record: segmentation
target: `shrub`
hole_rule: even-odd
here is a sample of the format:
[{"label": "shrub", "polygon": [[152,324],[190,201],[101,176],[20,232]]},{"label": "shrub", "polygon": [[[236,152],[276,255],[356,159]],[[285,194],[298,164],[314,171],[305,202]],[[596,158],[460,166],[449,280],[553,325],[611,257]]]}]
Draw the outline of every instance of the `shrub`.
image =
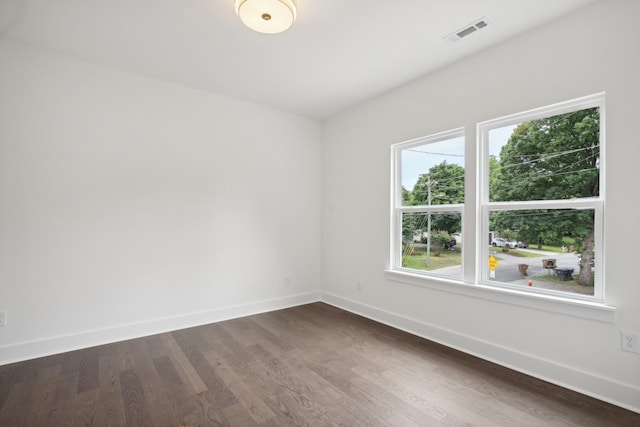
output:
[{"label": "shrub", "polygon": [[440,230],[436,230],[431,233],[431,244],[434,250],[434,256],[440,256],[446,244],[455,239],[447,232]]}]

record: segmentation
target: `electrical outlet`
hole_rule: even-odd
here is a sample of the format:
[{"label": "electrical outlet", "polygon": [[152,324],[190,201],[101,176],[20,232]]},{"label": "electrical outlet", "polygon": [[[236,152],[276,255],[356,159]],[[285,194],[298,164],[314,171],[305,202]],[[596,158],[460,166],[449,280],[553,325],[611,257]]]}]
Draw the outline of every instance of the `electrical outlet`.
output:
[{"label": "electrical outlet", "polygon": [[361,280],[357,280],[356,283],[356,289],[357,291],[361,291],[363,290],[362,287],[362,282]]},{"label": "electrical outlet", "polygon": [[0,327],[2,327],[6,326],[7,320],[7,312],[5,311],[0,311]]},{"label": "electrical outlet", "polygon": [[284,277],[284,286],[290,286],[292,282],[290,274],[285,274]]},{"label": "electrical outlet", "polygon": [[640,353],[640,343],[638,340],[638,335],[630,332],[621,331],[621,347],[623,351],[633,352],[636,353]]}]

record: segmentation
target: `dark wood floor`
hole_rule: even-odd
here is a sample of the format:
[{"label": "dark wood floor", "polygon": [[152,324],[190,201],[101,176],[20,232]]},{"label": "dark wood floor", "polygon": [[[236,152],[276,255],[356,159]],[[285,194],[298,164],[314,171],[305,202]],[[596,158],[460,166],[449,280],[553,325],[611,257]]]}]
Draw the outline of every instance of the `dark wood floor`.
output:
[{"label": "dark wood floor", "polygon": [[640,426],[640,415],[549,384],[379,324],[321,303],[317,303],[289,309],[47,357],[0,367],[0,426],[209,426],[362,426]]}]

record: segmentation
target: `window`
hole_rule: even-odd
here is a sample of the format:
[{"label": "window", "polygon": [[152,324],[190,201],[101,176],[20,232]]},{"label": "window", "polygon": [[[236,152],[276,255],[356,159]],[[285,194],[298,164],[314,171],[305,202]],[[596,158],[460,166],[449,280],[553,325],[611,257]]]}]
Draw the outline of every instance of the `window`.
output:
[{"label": "window", "polygon": [[464,157],[464,135],[462,129],[451,131],[394,145],[392,149],[395,175],[392,194],[393,215],[392,269],[403,270],[420,274],[462,279],[462,213],[464,205],[464,184],[465,180]]},{"label": "window", "polygon": [[478,124],[478,136],[481,142],[481,156],[478,177],[481,187],[479,200],[481,216],[480,233],[480,282],[488,285],[512,288],[538,293],[558,295],[575,299],[603,300],[602,274],[602,254],[595,255],[598,247],[602,247],[604,202],[602,132],[604,113],[604,95],[597,95]]},{"label": "window", "polygon": [[[464,129],[458,129],[392,145],[391,244],[389,279],[473,295],[491,293],[500,301],[527,298],[528,304],[549,309],[549,304],[559,304],[560,312],[571,312],[579,301],[583,310],[597,310],[584,315],[608,319],[612,309],[604,304],[603,268],[604,210],[605,191],[604,182],[604,93],[582,98],[480,123],[477,128],[477,156],[475,164],[468,162],[465,170],[465,146]],[[465,187],[478,190],[465,203]],[[473,238],[464,239],[463,230]],[[474,144],[469,141],[468,152]]]}]

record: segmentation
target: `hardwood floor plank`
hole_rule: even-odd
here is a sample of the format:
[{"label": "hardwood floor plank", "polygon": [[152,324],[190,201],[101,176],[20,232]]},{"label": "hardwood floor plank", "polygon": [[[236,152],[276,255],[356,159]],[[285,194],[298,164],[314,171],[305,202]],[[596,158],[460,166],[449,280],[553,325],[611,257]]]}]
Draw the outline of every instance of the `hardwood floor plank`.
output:
[{"label": "hardwood floor plank", "polygon": [[249,350],[257,356],[255,367],[260,370],[262,376],[267,376],[273,385],[272,387],[280,392],[281,401],[298,402],[295,406],[289,406],[288,413],[296,413],[302,417],[313,419],[321,423],[326,422],[330,425],[385,425],[384,421],[366,412],[349,396],[342,394],[339,390],[312,371],[305,368],[304,361],[271,354],[259,345],[254,345]]},{"label": "hardwood floor plank", "polygon": [[0,426],[214,426],[264,427],[309,426],[435,426],[640,427],[640,415],[508,369],[322,303],[315,303],[282,310],[21,362],[0,367]]},{"label": "hardwood floor plank", "polygon": [[135,340],[132,346],[133,351],[138,373],[143,390],[146,397],[146,401],[153,418],[158,425],[161,422],[167,425],[176,425],[178,420],[174,418],[175,413],[171,409],[171,405],[167,393],[168,389],[157,371],[147,344],[147,340]]},{"label": "hardwood floor plank", "polygon": [[255,331],[260,339],[260,343],[261,342],[267,341],[278,348],[282,351],[286,352],[291,351],[295,349],[295,347],[282,337],[265,328],[258,322],[250,317],[237,319],[237,321],[248,326],[249,329]]},{"label": "hardwood floor plank", "polygon": [[122,370],[119,375],[126,420],[128,425],[137,426],[153,426],[151,411],[147,403],[142,384],[138,374],[134,369]]},{"label": "hardwood floor plank", "polygon": [[447,418],[454,415],[449,413],[436,401],[431,401],[420,394],[416,394],[414,389],[411,387],[408,388],[388,378],[382,373],[369,371],[365,368],[354,368],[354,370],[359,376],[374,384],[374,385],[387,391],[405,403],[417,409],[423,413],[425,417],[428,417],[434,425],[448,425]]},{"label": "hardwood floor plank", "polygon": [[271,410],[259,397],[243,378],[240,377],[214,349],[204,354],[208,363],[215,368],[216,372],[221,378],[237,398],[239,402],[248,412],[256,423],[262,423],[266,425],[271,421],[275,421],[276,416]]},{"label": "hardwood floor plank", "polygon": [[175,385],[183,385],[182,380],[170,358],[167,356],[153,358],[153,362],[157,372],[165,385],[165,387],[169,387]]},{"label": "hardwood floor plank", "polygon": [[75,350],[77,351],[72,351],[64,354],[61,370],[61,374],[77,374],[83,350]]},{"label": "hardwood floor plank", "polygon": [[482,393],[473,388],[459,385],[453,388],[438,385],[439,378],[432,379],[427,376],[412,376],[403,371],[394,369],[383,373],[383,377],[397,385],[400,389],[409,391],[416,405],[419,401],[419,406],[422,410],[425,405],[432,407],[437,406],[446,416],[449,422],[457,423],[461,421],[474,425],[497,426],[509,427],[515,425],[529,426],[539,425],[541,420],[528,416]]},{"label": "hardwood floor plank", "polygon": [[210,329],[209,327],[204,335],[205,339],[209,341],[211,349],[215,349],[217,353],[221,355],[229,363],[235,363],[246,364],[254,360],[254,356],[248,351],[246,347],[241,344],[238,339],[227,332],[221,324],[213,324]]},{"label": "hardwood floor plank", "polygon": [[108,345],[101,353],[99,360],[99,403],[95,419],[95,425],[100,426],[109,427],[122,426],[126,424],[126,418],[120,383],[120,378],[118,370],[118,359],[114,346],[114,351],[109,351]]},{"label": "hardwood floor plank", "polygon": [[207,389],[206,393],[215,397],[217,405],[223,407],[238,403],[237,399],[211,366],[207,362],[200,350],[189,342],[189,334],[184,333],[174,334],[176,341],[180,346],[191,364],[205,385]]},{"label": "hardwood floor plank", "polygon": [[409,419],[405,417],[401,414],[395,414],[388,420],[392,426],[397,427],[420,427],[420,425],[413,422]]},{"label": "hardwood floor plank", "polygon": [[352,399],[360,404],[364,410],[374,414],[391,425],[414,425],[421,426],[433,425],[432,421],[425,422],[425,417],[423,413],[380,387],[353,373],[350,367],[339,368],[335,363],[330,367],[307,362],[308,367]]},{"label": "hardwood floor plank", "polygon": [[182,350],[171,334],[162,335],[162,340],[167,352],[168,357],[170,358],[182,380],[185,384],[189,385],[191,393],[195,395],[206,391],[207,387],[191,364]]},{"label": "hardwood floor plank", "polygon": [[216,397],[207,392],[197,394],[197,402],[203,415],[207,425],[224,426],[252,426],[257,424],[242,406],[238,401],[230,405],[220,406]]},{"label": "hardwood floor plank", "polygon": [[0,413],[0,426],[19,426],[28,425],[26,419],[29,414],[22,413],[22,408],[25,402],[29,402],[32,394],[35,389],[35,384],[32,382],[18,382],[20,383],[14,384],[8,397]]},{"label": "hardwood floor plank", "polygon": [[100,393],[98,389],[94,389],[76,394],[73,400],[70,413],[70,419],[73,419],[73,425],[78,426],[91,426],[95,424]]},{"label": "hardwood floor plank", "polygon": [[18,374],[21,364],[15,363],[11,364],[0,366],[0,411],[2,411],[3,407],[9,396],[15,384],[19,382],[19,374]]},{"label": "hardwood floor plank", "polygon": [[164,336],[169,334],[157,334],[151,336],[145,337],[145,342],[149,353],[152,358],[156,358],[168,355],[166,347],[163,341]]},{"label": "hardwood floor plank", "polygon": [[[261,326],[288,343],[293,346],[296,352],[304,357],[313,357],[315,362],[322,363],[329,363],[333,360],[342,360],[347,355],[352,353],[345,353],[346,347],[330,337],[327,337],[327,330],[323,333],[318,333],[315,326],[309,325],[314,329],[308,330],[291,326],[288,321],[283,321],[282,316],[267,316],[263,315],[255,320],[260,323]],[[265,344],[263,343],[266,348],[271,347],[271,343]],[[353,360],[353,365],[357,366],[357,362]],[[318,352],[319,347],[324,351]]]},{"label": "hardwood floor plank", "polygon": [[[62,374],[62,367],[59,375],[57,376],[56,381],[53,400],[47,411],[47,424],[54,426],[72,426],[74,417],[73,410],[74,400],[77,393],[78,375],[77,371],[64,374]],[[34,407],[28,406],[32,411]]]},{"label": "hardwood floor plank", "polygon": [[195,395],[187,395],[176,398],[172,403],[172,409],[174,412],[176,419],[178,419],[178,425],[183,426],[202,426],[206,425],[203,414],[201,413],[199,405],[197,403],[197,399]]},{"label": "hardwood floor plank", "polygon": [[128,340],[120,342],[114,344],[115,349],[117,357],[117,366],[118,372],[136,369],[134,353],[132,347],[132,340]]},{"label": "hardwood floor plank", "polygon": [[99,379],[98,356],[99,349],[95,347],[81,351],[81,354],[79,364],[78,393],[97,389],[99,386]]},{"label": "hardwood floor plank", "polygon": [[52,405],[55,397],[56,389],[61,369],[61,365],[55,365],[51,366],[43,366],[35,382],[35,389],[27,405],[32,409],[26,417],[31,425],[46,425],[49,420],[49,411]]}]

